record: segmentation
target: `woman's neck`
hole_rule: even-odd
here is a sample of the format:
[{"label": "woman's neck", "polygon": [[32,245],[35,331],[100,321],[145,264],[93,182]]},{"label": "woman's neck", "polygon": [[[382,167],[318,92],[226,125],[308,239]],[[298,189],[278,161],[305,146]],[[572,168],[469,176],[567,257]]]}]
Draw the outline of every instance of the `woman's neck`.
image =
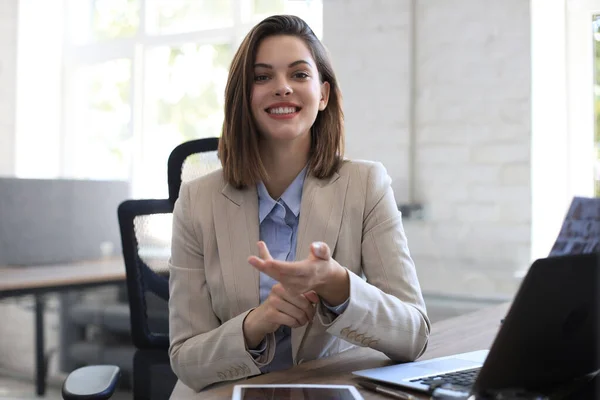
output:
[{"label": "woman's neck", "polygon": [[263,182],[272,199],[279,199],[284,192],[307,164],[310,150],[310,140],[308,143],[301,146],[293,143],[283,143],[263,142],[261,146],[261,158],[269,177],[267,181]]}]

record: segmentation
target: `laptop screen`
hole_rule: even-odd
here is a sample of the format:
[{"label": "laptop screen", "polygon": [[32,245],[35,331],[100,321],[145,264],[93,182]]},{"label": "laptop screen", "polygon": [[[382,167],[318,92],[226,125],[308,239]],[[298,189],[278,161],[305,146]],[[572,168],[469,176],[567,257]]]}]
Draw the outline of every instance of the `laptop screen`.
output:
[{"label": "laptop screen", "polygon": [[598,306],[598,283],[599,257],[597,253],[551,257],[534,262],[521,285],[483,366],[474,387],[475,392],[506,388],[521,388],[534,391],[553,388],[598,369],[598,343],[599,337]]}]

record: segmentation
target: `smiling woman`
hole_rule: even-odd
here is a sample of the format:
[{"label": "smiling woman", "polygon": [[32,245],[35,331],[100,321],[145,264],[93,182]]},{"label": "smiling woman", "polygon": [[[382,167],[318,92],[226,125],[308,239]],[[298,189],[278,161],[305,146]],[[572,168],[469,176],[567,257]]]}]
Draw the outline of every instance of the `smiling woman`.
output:
[{"label": "smiling woman", "polygon": [[[226,179],[239,189],[267,179],[267,164],[278,162],[271,157],[276,156],[289,161],[294,160],[303,166],[308,162],[309,172],[320,178],[327,178],[338,168],[344,151],[343,114],[341,107],[341,95],[334,72],[325,49],[309,27],[301,20],[302,24],[291,18],[282,22],[267,19],[246,37],[232,62],[229,81],[226,90],[225,119],[219,151]],[[265,151],[276,143],[283,151]],[[233,151],[241,146],[247,148],[246,152]],[[238,135],[241,130],[249,131],[250,135]],[[281,34],[286,29],[297,34]],[[285,113],[287,108],[295,109],[293,113]],[[293,141],[281,142],[283,138],[294,139]],[[309,152],[315,156],[308,159]]]},{"label": "smiling woman", "polygon": [[[310,51],[301,39],[291,36],[272,36],[263,40],[256,56],[254,84],[252,89],[251,106],[261,140],[266,143],[284,141],[290,145],[286,147],[289,153],[275,152],[264,147],[266,151],[261,156],[263,163],[276,162],[268,157],[274,154],[288,158],[298,154],[303,155],[299,162],[303,167],[306,163],[311,142],[310,131],[319,111],[323,111],[327,105],[330,89],[329,82],[322,81]],[[282,61],[282,65],[273,65],[271,60]],[[273,197],[278,197],[280,193]]]},{"label": "smiling woman", "polygon": [[372,347],[396,361],[413,360],[425,351],[430,324],[388,174],[380,163],[344,160],[344,132],[340,90],[327,51],[306,22],[295,16],[281,15],[266,18],[250,30],[234,56],[225,90],[225,118],[218,152],[224,168],[182,185],[175,207],[170,268],[170,355],[172,368],[182,383],[198,391],[213,383],[289,368],[302,362],[333,355],[356,346]]}]

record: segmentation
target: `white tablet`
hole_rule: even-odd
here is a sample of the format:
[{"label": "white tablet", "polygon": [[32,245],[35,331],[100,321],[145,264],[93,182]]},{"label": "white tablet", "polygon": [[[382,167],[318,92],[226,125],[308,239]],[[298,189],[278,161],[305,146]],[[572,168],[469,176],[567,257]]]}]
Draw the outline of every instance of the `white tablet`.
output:
[{"label": "white tablet", "polygon": [[307,384],[262,384],[246,385],[243,384],[234,386],[232,400],[270,400],[274,399],[281,400],[364,400],[356,388],[350,385],[329,385]]}]

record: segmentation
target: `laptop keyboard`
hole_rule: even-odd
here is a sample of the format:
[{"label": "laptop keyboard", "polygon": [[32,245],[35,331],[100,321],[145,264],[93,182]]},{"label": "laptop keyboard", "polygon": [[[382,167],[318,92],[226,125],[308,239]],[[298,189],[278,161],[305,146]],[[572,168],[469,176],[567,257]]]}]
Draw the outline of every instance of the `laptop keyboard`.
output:
[{"label": "laptop keyboard", "polygon": [[448,373],[422,378],[410,380],[410,382],[419,383],[425,385],[438,387],[443,384],[449,384],[454,389],[468,391],[474,383],[477,377],[481,367],[471,369]]}]

